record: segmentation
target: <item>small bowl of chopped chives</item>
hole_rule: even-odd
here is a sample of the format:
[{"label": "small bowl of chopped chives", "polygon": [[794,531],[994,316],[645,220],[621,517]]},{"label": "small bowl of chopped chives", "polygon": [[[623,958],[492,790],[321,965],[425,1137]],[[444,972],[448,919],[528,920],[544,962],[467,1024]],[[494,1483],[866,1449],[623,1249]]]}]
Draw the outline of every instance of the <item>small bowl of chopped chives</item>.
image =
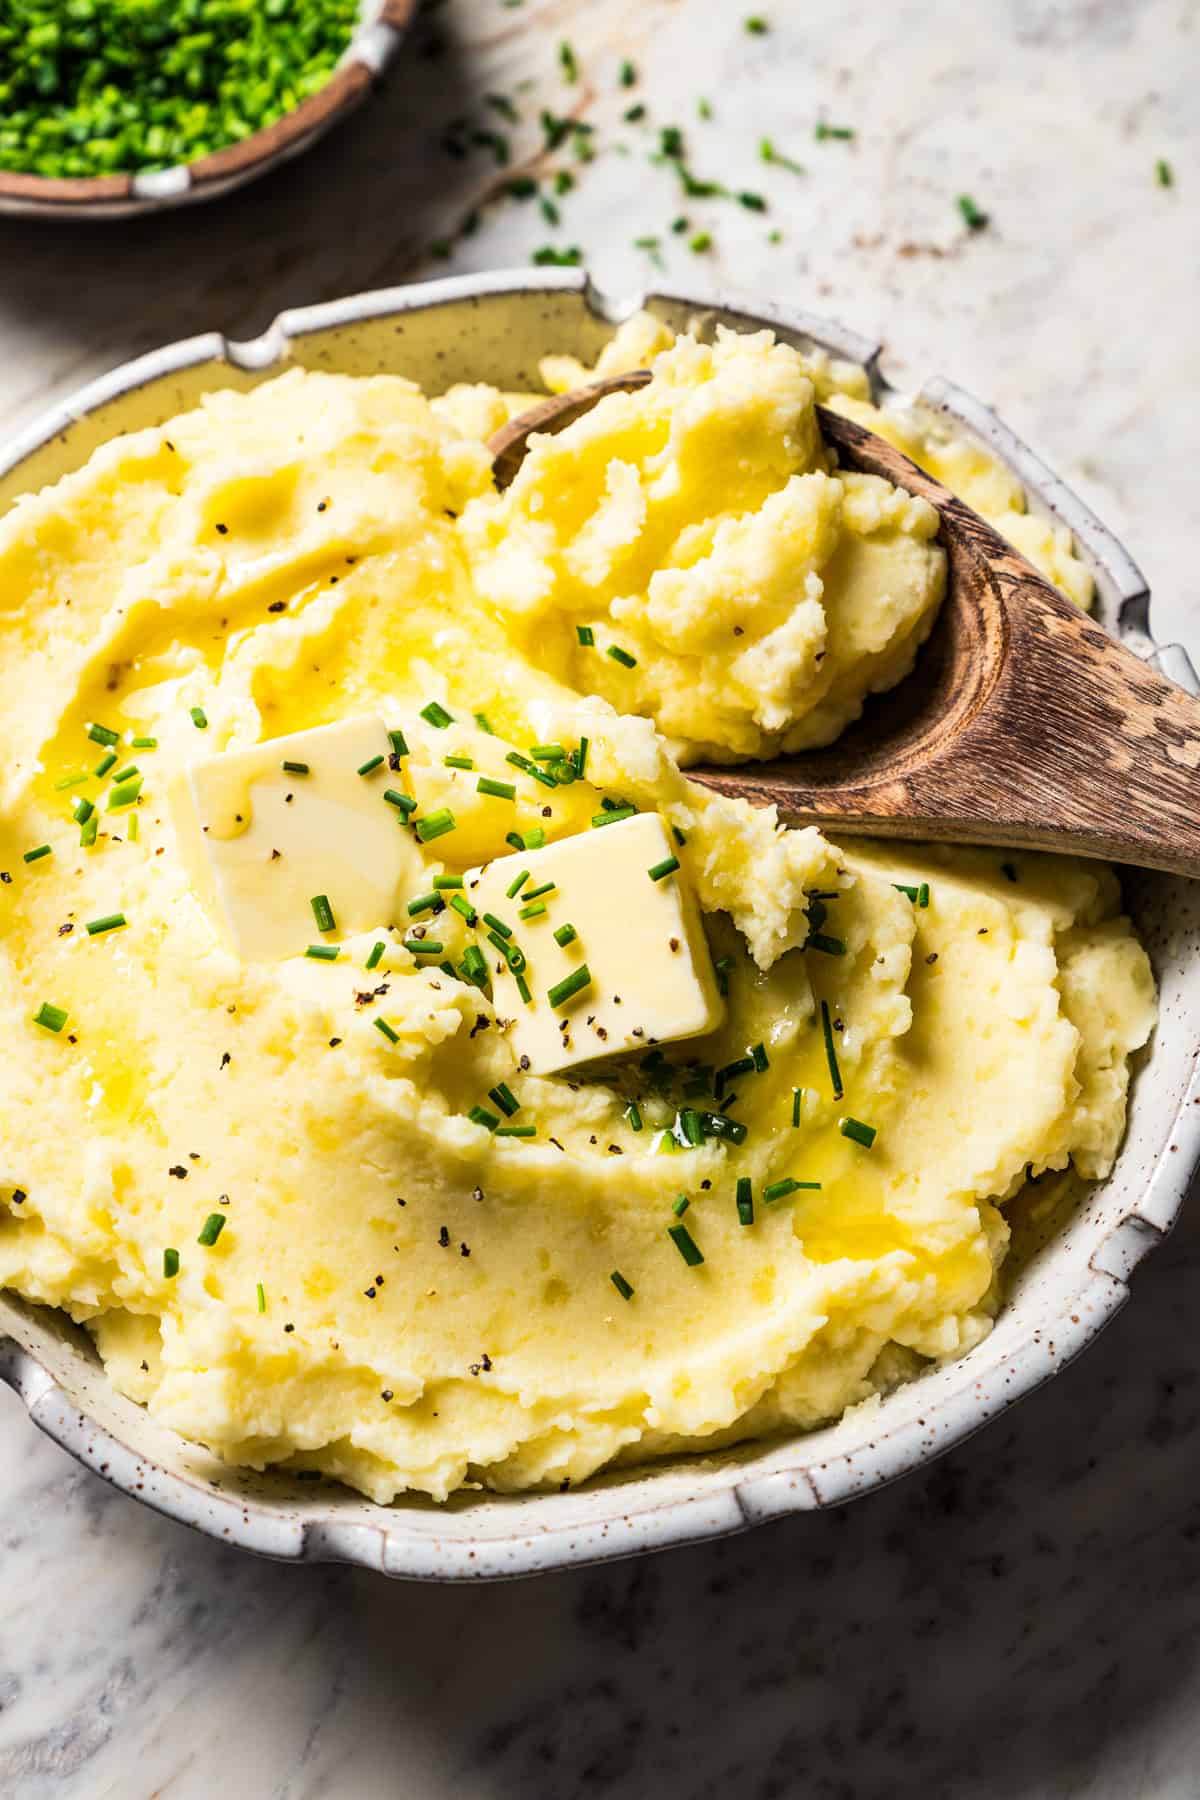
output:
[{"label": "small bowl of chopped chives", "polygon": [[416,0],[137,0],[9,0],[0,7],[0,213],[61,218],[121,218],[211,198],[229,192],[304,150],[357,106],[395,52],[415,11]]}]

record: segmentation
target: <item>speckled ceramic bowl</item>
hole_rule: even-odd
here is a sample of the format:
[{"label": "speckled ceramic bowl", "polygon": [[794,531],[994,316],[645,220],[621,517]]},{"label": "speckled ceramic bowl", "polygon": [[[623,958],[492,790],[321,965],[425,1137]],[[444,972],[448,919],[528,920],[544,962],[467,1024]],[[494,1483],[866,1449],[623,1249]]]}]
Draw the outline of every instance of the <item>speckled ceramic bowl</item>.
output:
[{"label": "speckled ceramic bowl", "polygon": [[191,162],[153,173],[119,174],[87,178],[51,178],[0,170],[0,214],[91,220],[123,218],[216,198],[264,174],[303,151],[356,108],[398,48],[414,14],[418,0],[363,0],[360,26],[329,80],[290,112],[238,142]]},{"label": "speckled ceramic bowl", "polygon": [[[279,1558],[342,1560],[401,1576],[442,1579],[513,1576],[726,1534],[780,1515],[840,1503],[895,1478],[961,1440],[1066,1365],[1125,1303],[1131,1271],[1171,1228],[1200,1155],[1200,962],[1194,948],[1200,920],[1200,887],[1164,875],[1129,873],[1125,899],[1149,948],[1161,986],[1162,1018],[1134,1085],[1127,1138],[1113,1174],[1076,1205],[1040,1222],[1018,1209],[1011,1287],[993,1333],[962,1360],[934,1370],[827,1429],[603,1476],[576,1491],[506,1497],[464,1492],[443,1508],[416,1497],[382,1508],[342,1488],[226,1468],[111,1389],[87,1336],[60,1314],[0,1295],[0,1373],[23,1398],[36,1425],[116,1486],[215,1537]],[[492,380],[509,389],[535,386],[538,356],[551,347],[592,360],[613,328],[615,311],[576,272],[478,276],[371,294],[283,315],[261,339],[235,344],[210,334],[146,356],[83,390],[35,426],[0,461],[0,506],[81,464],[98,443],[118,432],[161,422],[212,388],[252,385],[289,364],[357,373],[399,371],[435,392],[457,380]],[[1181,650],[1157,650],[1149,636],[1146,586],[1125,551],[1075,497],[982,405],[941,379],[931,380],[915,401],[987,443],[1024,481],[1030,505],[1066,523],[1095,575],[1103,624],[1192,690],[1197,682]],[[889,391],[874,345],[836,324],[783,308],[734,304],[696,293],[652,293],[619,309],[644,303],[673,323],[771,325],[783,338],[863,362],[881,395]]]}]

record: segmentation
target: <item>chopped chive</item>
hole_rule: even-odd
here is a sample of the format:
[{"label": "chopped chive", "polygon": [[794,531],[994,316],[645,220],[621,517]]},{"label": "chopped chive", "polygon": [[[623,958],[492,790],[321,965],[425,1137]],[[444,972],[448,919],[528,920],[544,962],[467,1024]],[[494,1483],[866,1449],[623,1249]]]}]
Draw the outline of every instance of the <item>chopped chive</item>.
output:
[{"label": "chopped chive", "polygon": [[713,241],[711,233],[707,231],[702,231],[693,235],[689,243],[689,247],[694,253],[701,254],[711,249]]},{"label": "chopped chive", "polygon": [[484,713],[480,711],[476,711],[473,715],[474,721],[478,728],[485,733],[489,735],[496,735],[493,727]]},{"label": "chopped chive", "polygon": [[1000,865],[1002,872],[1010,882],[1017,883],[1019,879],[1018,873],[1014,864],[1006,861]]},{"label": "chopped chive", "polygon": [[715,1079],[718,1092],[722,1089],[727,1081],[735,1078],[741,1074],[754,1072],[756,1067],[753,1057],[748,1054],[734,1060],[723,1066],[717,1071]]},{"label": "chopped chive", "polygon": [[515,784],[502,781],[486,776],[482,776],[477,780],[476,791],[482,794],[514,802],[516,795]]},{"label": "chopped chive", "polygon": [[407,913],[413,918],[425,911],[440,911],[444,909],[445,903],[440,894],[434,890],[416,897],[407,903]]},{"label": "chopped chive", "polygon": [[484,922],[488,925],[504,939],[509,939],[512,935],[512,928],[493,914],[486,912],[482,915]]},{"label": "chopped chive", "polygon": [[578,61],[572,46],[566,39],[559,44],[559,59],[565,80],[570,83],[575,83],[579,76],[579,68]]},{"label": "chopped chive", "polygon": [[519,920],[526,921],[545,915],[547,910],[545,903],[541,901],[535,901],[521,907],[518,914]]},{"label": "chopped chive", "polygon": [[563,745],[555,743],[531,746],[530,755],[540,761],[559,761],[566,759],[567,751]]},{"label": "chopped chive", "polygon": [[163,1250],[163,1274],[165,1279],[173,1279],[178,1275],[180,1264],[180,1257],[178,1249],[169,1246]]},{"label": "chopped chive", "polygon": [[337,961],[340,955],[340,950],[338,946],[318,945],[312,945],[307,947],[304,953],[306,958],[331,962]]},{"label": "chopped chive", "polygon": [[769,1060],[763,1043],[759,1042],[751,1048],[749,1053],[752,1059],[754,1071],[761,1073],[766,1071],[769,1066]]},{"label": "chopped chive", "polygon": [[586,736],[582,736],[574,755],[574,764],[577,777],[583,779],[585,772],[589,747],[589,740]]},{"label": "chopped chive", "polygon": [[307,776],[310,772],[310,765],[305,762],[284,760],[281,765],[284,772],[303,776]]},{"label": "chopped chive", "polygon": [[433,876],[433,888],[438,891],[456,889],[462,889],[465,881],[461,875],[448,873],[443,873]]},{"label": "chopped chive", "polygon": [[630,1127],[635,1132],[640,1132],[645,1128],[641,1112],[636,1100],[631,1100],[624,1110],[624,1116]]},{"label": "chopped chive", "polygon": [[319,930],[324,932],[336,929],[333,911],[327,896],[322,894],[311,898],[310,905]]},{"label": "chopped chive", "polygon": [[555,929],[553,935],[556,942],[564,948],[576,940],[578,935],[574,926],[568,922]]},{"label": "chopped chive", "polygon": [[475,1105],[469,1111],[467,1116],[470,1121],[484,1127],[490,1132],[496,1130],[500,1123],[499,1117],[480,1105]]},{"label": "chopped chive", "polygon": [[681,1218],[688,1209],[690,1205],[690,1200],[688,1196],[684,1194],[680,1194],[672,1204],[672,1213],[677,1218]]},{"label": "chopped chive", "polygon": [[81,796],[75,802],[72,808],[72,813],[76,822],[82,825],[91,817],[95,810],[94,804],[91,799]]},{"label": "chopped chive", "polygon": [[87,738],[110,749],[120,742],[118,733],[98,723],[90,723],[87,729]]},{"label": "chopped chive", "polygon": [[761,159],[765,162],[785,168],[796,174],[805,174],[803,165],[791,158],[779,152],[769,138],[760,139],[759,150]]},{"label": "chopped chive", "polygon": [[687,841],[686,834],[677,826],[672,825],[672,830],[675,840],[680,847],[685,846]]},{"label": "chopped chive", "polygon": [[126,829],[127,837],[130,842],[137,841],[139,834],[139,820],[138,813],[132,813],[127,822]]},{"label": "chopped chive", "polygon": [[530,1124],[524,1125],[501,1125],[497,1127],[493,1135],[497,1137],[526,1138],[536,1137],[537,1131],[537,1126]]},{"label": "chopped chive", "polygon": [[678,1116],[678,1123],[685,1139],[693,1147],[701,1147],[704,1142],[705,1133],[701,1114],[693,1108],[683,1108]]},{"label": "chopped chive", "polygon": [[739,1145],[745,1141],[748,1134],[748,1128],[740,1122],[729,1117],[726,1112],[705,1112],[700,1115],[705,1135],[723,1139]]},{"label": "chopped chive", "polygon": [[554,880],[549,880],[534,888],[525,890],[523,898],[526,902],[536,900],[551,892],[555,891],[557,885]]},{"label": "chopped chive", "polygon": [[546,841],[546,835],[544,830],[540,825],[532,828],[523,835],[522,847],[526,850],[533,850],[544,846]]},{"label": "chopped chive", "polygon": [[916,903],[919,909],[925,909],[929,907],[930,893],[929,883],[923,882],[919,885]]},{"label": "chopped chive", "polygon": [[384,764],[385,758],[384,753],[380,753],[370,758],[357,768],[356,773],[361,777],[368,776]]},{"label": "chopped chive", "polygon": [[514,973],[522,971],[527,964],[523,953],[518,946],[508,940],[493,928],[487,933],[488,941],[505,959]]},{"label": "chopped chive", "polygon": [[511,899],[515,897],[522,887],[530,878],[530,873],[527,869],[520,872],[506,891],[507,897]]},{"label": "chopped chive", "polygon": [[114,752],[108,751],[92,772],[96,778],[103,778],[115,764],[118,759]]},{"label": "chopped chive", "polygon": [[112,776],[113,786],[118,786],[135,778],[140,772],[136,764],[130,764]]},{"label": "chopped chive", "polygon": [[738,202],[749,211],[764,212],[768,210],[768,203],[764,195],[752,191],[740,191],[737,195]]},{"label": "chopped chive", "polygon": [[806,941],[805,947],[821,953],[836,956],[844,956],[846,952],[846,946],[843,940],[823,933],[811,933]]},{"label": "chopped chive", "polygon": [[841,1099],[844,1092],[834,1042],[828,1003],[823,999],[820,1004],[823,1039],[834,1099]]},{"label": "chopped chive", "polygon": [[854,139],[856,134],[855,129],[850,127],[832,125],[820,120],[816,125],[814,135],[816,141],[850,141]]},{"label": "chopped chive", "polygon": [[802,1088],[793,1088],[792,1114],[791,1121],[793,1128],[799,1128],[801,1121],[803,1094]]},{"label": "chopped chive", "polygon": [[667,1234],[671,1239],[688,1267],[700,1266],[704,1261],[703,1255],[687,1228],[680,1223],[667,1228]]},{"label": "chopped chive", "polygon": [[443,953],[444,945],[440,942],[434,940],[413,938],[404,938],[402,941],[403,947],[413,955],[439,956]]},{"label": "chopped chive", "polygon": [[595,641],[594,631],[592,627],[587,625],[576,625],[576,631],[577,639],[580,646],[585,647],[594,647]]},{"label": "chopped chive", "polygon": [[212,1247],[217,1241],[225,1225],[226,1221],[224,1214],[214,1212],[209,1214],[205,1220],[197,1239],[198,1243],[206,1247]]},{"label": "chopped chive", "polygon": [[437,729],[445,729],[453,722],[452,717],[437,701],[430,701],[420,712],[420,716]]},{"label": "chopped chive", "polygon": [[763,1202],[769,1204],[788,1197],[795,1192],[803,1190],[820,1190],[821,1184],[816,1182],[802,1182],[789,1178],[783,1178],[763,1188]]},{"label": "chopped chive", "polygon": [[373,1022],[375,1027],[391,1044],[399,1043],[399,1036],[382,1016],[377,1016]]},{"label": "chopped chive", "polygon": [[557,1008],[590,986],[593,981],[588,967],[585,962],[558,983],[547,990],[547,1000],[552,1008]]},{"label": "chopped chive", "polygon": [[441,808],[415,821],[416,836],[423,842],[428,842],[455,829],[456,821],[452,812],[447,808]]},{"label": "chopped chive", "polygon": [[610,658],[627,668],[634,668],[637,663],[636,657],[618,645],[612,645],[607,648],[606,653]]},{"label": "chopped chive", "polygon": [[470,926],[474,926],[477,917],[477,913],[463,892],[451,892],[449,904],[466,922]]},{"label": "chopped chive", "polygon": [[613,1270],[610,1275],[610,1281],[622,1298],[627,1302],[634,1296],[635,1290],[619,1270]]},{"label": "chopped chive", "polygon": [[727,996],[729,992],[729,976],[734,966],[734,957],[726,956],[716,960],[714,964],[714,971],[719,991],[722,996]]},{"label": "chopped chive", "polygon": [[418,804],[416,799],[393,789],[386,789],[383,793],[383,799],[406,816],[416,811]]},{"label": "chopped chive", "polygon": [[408,756],[409,751],[404,732],[400,729],[392,729],[387,732],[392,754],[398,757]]},{"label": "chopped chive", "polygon": [[875,1128],[852,1117],[846,1117],[838,1121],[841,1134],[867,1149],[871,1148],[878,1133]]},{"label": "chopped chive", "polygon": [[118,912],[113,914],[104,916],[86,923],[86,931],[89,937],[104,934],[112,930],[126,927],[127,921],[123,913]]},{"label": "chopped chive", "polygon": [[68,1011],[48,1002],[43,1002],[33,1017],[34,1022],[55,1033],[61,1032],[69,1016]]},{"label": "chopped chive", "polygon": [[131,741],[131,747],[138,750],[147,749],[155,749],[159,746],[157,738],[149,736],[134,737]]},{"label": "chopped chive", "polygon": [[629,804],[615,807],[592,817],[591,822],[592,828],[601,828],[631,817],[635,816],[637,808]]},{"label": "chopped chive", "polygon": [[739,1223],[745,1227],[754,1224],[754,1210],[752,1180],[748,1177],[739,1177],[736,1186],[736,1206]]},{"label": "chopped chive", "polygon": [[459,968],[461,974],[467,982],[482,989],[488,984],[488,968],[482,952],[477,945],[471,944],[464,952]]},{"label": "chopped chive", "polygon": [[52,847],[47,842],[37,847],[23,853],[23,860],[27,865],[40,860],[52,854]]},{"label": "chopped chive", "polygon": [[444,766],[462,770],[473,770],[475,766],[472,758],[464,755],[448,754],[443,759]]},{"label": "chopped chive", "polygon": [[681,866],[678,858],[672,855],[649,868],[647,872],[651,880],[657,883],[677,871]]},{"label": "chopped chive", "polygon": [[365,968],[369,973],[376,968],[383,957],[386,945],[381,939],[374,944],[365,962]]},{"label": "chopped chive", "polygon": [[1156,161],[1155,167],[1157,184],[1161,187],[1166,188],[1173,186],[1174,180],[1173,170],[1169,162],[1161,158]]},{"label": "chopped chive", "polygon": [[57,781],[54,785],[55,791],[64,791],[89,779],[87,770],[80,770]]},{"label": "chopped chive", "polygon": [[256,1284],[256,1304],[258,1313],[264,1314],[266,1310],[266,1299],[264,1285],[260,1282]]},{"label": "chopped chive", "polygon": [[80,843],[82,847],[91,847],[96,844],[98,832],[99,816],[93,812],[87,819],[82,822],[80,836]]},{"label": "chopped chive", "polygon": [[981,210],[970,195],[962,194],[957,197],[957,207],[969,230],[976,232],[985,228],[989,222],[989,215]]},{"label": "chopped chive", "polygon": [[526,1005],[532,1004],[532,994],[523,974],[518,971],[515,975],[515,983],[522,1001]]},{"label": "chopped chive", "polygon": [[107,805],[107,811],[119,810],[135,803],[143,786],[143,778],[139,775],[110,789]]},{"label": "chopped chive", "polygon": [[208,725],[208,718],[203,708],[199,706],[195,706],[190,709],[190,716],[194,725],[198,729],[207,729]]},{"label": "chopped chive", "polygon": [[506,1083],[501,1082],[489,1091],[488,1097],[500,1110],[505,1116],[510,1118],[519,1110],[521,1104]]},{"label": "chopped chive", "polygon": [[509,763],[519,768],[543,786],[553,787],[557,785],[554,777],[540,769],[527,758],[519,752],[513,751],[507,754],[505,760]]},{"label": "chopped chive", "polygon": [[901,884],[892,884],[896,890],[906,895],[914,904],[917,902],[919,894],[919,887],[915,885]]},{"label": "chopped chive", "polygon": [[635,85],[637,80],[637,72],[635,64],[629,59],[624,59],[620,67],[619,78],[622,87],[631,87]]},{"label": "chopped chive", "polygon": [[746,32],[752,35],[765,35],[768,30],[768,24],[766,18],[761,15],[747,17],[743,24]]}]

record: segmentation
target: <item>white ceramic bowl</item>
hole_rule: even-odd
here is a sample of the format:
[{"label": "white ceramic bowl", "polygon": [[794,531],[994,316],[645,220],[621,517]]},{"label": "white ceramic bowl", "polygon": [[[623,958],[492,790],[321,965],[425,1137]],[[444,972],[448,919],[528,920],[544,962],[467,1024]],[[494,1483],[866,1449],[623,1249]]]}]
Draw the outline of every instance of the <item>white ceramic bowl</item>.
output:
[{"label": "white ceramic bowl", "polygon": [[361,0],[359,26],[327,82],[290,111],[246,137],[194,161],[158,171],[57,179],[0,169],[0,214],[55,219],[107,220],[147,214],[219,197],[265,174],[304,151],[357,108],[398,49],[415,13],[416,0]]},{"label": "white ceramic bowl", "polygon": [[[868,1409],[819,1431],[604,1476],[573,1492],[513,1496],[461,1493],[443,1508],[416,1497],[383,1508],[339,1487],[226,1468],[111,1390],[88,1337],[61,1314],[0,1294],[0,1373],[23,1398],[35,1423],[84,1463],[136,1497],[218,1538],[279,1558],[344,1560],[400,1576],[446,1579],[510,1576],[718,1536],[779,1515],[835,1504],[889,1481],[966,1437],[1075,1357],[1126,1301],[1131,1271],[1172,1226],[1200,1154],[1200,964],[1193,949],[1200,920],[1200,888],[1169,876],[1129,873],[1125,899],[1152,954],[1161,989],[1161,1021],[1134,1085],[1127,1137],[1114,1172],[1037,1243],[1018,1241],[1015,1280],[992,1334],[962,1360],[932,1371]],[[537,357],[550,347],[592,360],[612,329],[615,313],[578,273],[473,276],[372,294],[282,315],[262,338],[240,345],[209,334],[143,357],[78,393],[26,433],[0,462],[0,504],[81,464],[97,444],[117,432],[160,422],[217,386],[249,386],[291,364],[358,373],[399,371],[435,392],[457,380],[492,380],[509,389],[536,386]],[[918,404],[952,418],[956,429],[982,439],[1022,478],[1031,506],[1065,521],[1096,577],[1100,620],[1194,692],[1197,682],[1182,651],[1157,651],[1148,635],[1148,593],[1127,553],[1082,505],[982,404],[937,378],[923,387]],[[705,294],[655,292],[638,299],[678,327],[692,320],[773,327],[783,338],[865,362],[880,394],[889,391],[873,345],[838,325],[788,309],[726,302]]]}]

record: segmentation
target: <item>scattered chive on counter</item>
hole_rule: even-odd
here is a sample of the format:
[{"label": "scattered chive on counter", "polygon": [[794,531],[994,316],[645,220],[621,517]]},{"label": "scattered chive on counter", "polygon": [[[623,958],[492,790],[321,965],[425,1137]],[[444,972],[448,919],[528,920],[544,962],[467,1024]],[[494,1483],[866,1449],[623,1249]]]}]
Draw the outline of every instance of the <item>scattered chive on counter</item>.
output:
[{"label": "scattered chive on counter", "polygon": [[54,0],[11,0],[0,12],[0,66],[4,71],[4,101],[0,124],[0,169],[52,178],[84,178],[165,169],[202,158],[269,125],[325,85],[350,42],[359,19],[358,0],[269,0],[269,5],[246,5],[243,0],[204,0],[183,6],[160,0],[77,0],[66,6]]}]

